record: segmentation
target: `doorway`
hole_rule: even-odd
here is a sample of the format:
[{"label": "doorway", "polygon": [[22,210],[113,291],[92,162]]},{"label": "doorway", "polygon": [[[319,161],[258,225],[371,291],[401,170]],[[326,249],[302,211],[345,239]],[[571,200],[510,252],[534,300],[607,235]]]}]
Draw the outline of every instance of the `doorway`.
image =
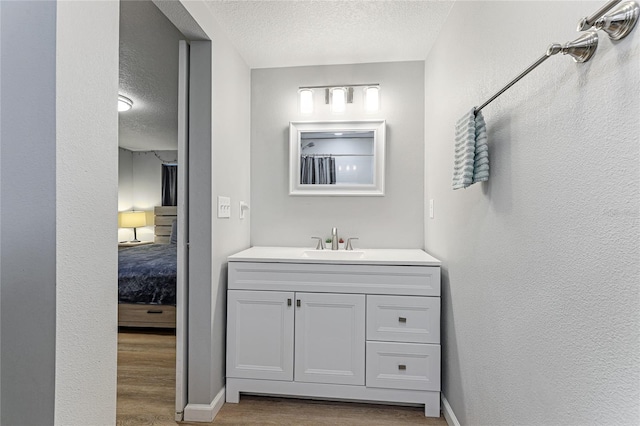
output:
[{"label": "doorway", "polygon": [[[141,415],[157,418],[181,420],[186,402],[186,339],[188,256],[186,250],[188,239],[188,151],[187,147],[188,125],[188,46],[184,36],[151,1],[132,2],[122,1],[120,5],[120,95],[128,98],[130,109],[119,113],[119,217],[139,215],[141,222],[127,223],[119,219],[119,280],[118,393],[117,408],[118,422],[139,421]],[[131,241],[131,229],[124,226],[133,227],[134,237]]]}]

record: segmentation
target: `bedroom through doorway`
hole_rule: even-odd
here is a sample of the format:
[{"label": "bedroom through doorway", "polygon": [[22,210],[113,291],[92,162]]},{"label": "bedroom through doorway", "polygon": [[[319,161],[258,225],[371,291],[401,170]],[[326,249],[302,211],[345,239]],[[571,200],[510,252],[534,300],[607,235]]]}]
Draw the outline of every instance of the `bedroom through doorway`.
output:
[{"label": "bedroom through doorway", "polygon": [[184,36],[152,1],[120,1],[119,132],[118,252],[119,263],[118,280],[118,373],[117,424],[139,424],[156,419],[180,420],[186,401],[185,351],[186,345],[187,213],[187,140],[188,46]]}]

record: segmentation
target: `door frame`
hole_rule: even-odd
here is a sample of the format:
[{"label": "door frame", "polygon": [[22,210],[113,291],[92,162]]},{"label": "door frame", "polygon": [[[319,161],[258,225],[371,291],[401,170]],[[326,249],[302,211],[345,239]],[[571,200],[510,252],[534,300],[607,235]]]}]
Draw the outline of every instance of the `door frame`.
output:
[{"label": "door frame", "polygon": [[189,43],[182,39],[179,43],[178,97],[178,182],[177,223],[178,234],[177,245],[176,313],[176,384],[175,407],[175,421],[182,421],[188,400],[187,388],[188,366],[187,359],[188,353],[188,268],[189,229],[188,214],[188,179],[189,175],[188,162],[189,108]]}]

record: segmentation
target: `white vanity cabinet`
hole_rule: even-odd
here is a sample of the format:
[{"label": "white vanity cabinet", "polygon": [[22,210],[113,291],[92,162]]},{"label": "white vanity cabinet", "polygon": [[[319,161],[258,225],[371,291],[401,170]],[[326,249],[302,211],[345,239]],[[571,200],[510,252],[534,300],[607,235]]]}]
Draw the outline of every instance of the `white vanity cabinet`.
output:
[{"label": "white vanity cabinet", "polygon": [[440,263],[432,264],[403,265],[357,262],[345,263],[297,261],[293,259],[260,261],[254,256],[242,257],[242,253],[229,257],[226,390],[226,402],[239,402],[241,393],[247,393],[312,398],[322,398],[395,403],[425,404],[425,416],[440,416]]},{"label": "white vanity cabinet", "polygon": [[316,383],[364,385],[365,377],[365,295],[228,290],[228,318],[227,377],[290,381]]},{"label": "white vanity cabinet", "polygon": [[276,380],[293,380],[293,369],[294,349],[293,345],[294,321],[294,311],[292,306],[294,294],[290,292],[241,291],[232,290],[227,293],[227,304],[228,308],[227,317],[227,376],[231,377]]}]

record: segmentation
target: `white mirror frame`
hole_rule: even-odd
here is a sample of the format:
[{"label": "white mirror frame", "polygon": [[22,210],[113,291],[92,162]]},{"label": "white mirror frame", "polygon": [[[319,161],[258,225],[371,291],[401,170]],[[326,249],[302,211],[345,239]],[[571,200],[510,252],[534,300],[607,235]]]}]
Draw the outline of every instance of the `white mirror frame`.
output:
[{"label": "white mirror frame", "polygon": [[[386,120],[360,120],[358,121],[304,121],[290,122],[289,136],[290,140],[290,195],[299,196],[384,196],[385,166]],[[300,180],[301,132],[346,132],[349,131],[374,131],[374,171],[372,184],[333,184],[329,185],[321,184],[301,184]]]}]

